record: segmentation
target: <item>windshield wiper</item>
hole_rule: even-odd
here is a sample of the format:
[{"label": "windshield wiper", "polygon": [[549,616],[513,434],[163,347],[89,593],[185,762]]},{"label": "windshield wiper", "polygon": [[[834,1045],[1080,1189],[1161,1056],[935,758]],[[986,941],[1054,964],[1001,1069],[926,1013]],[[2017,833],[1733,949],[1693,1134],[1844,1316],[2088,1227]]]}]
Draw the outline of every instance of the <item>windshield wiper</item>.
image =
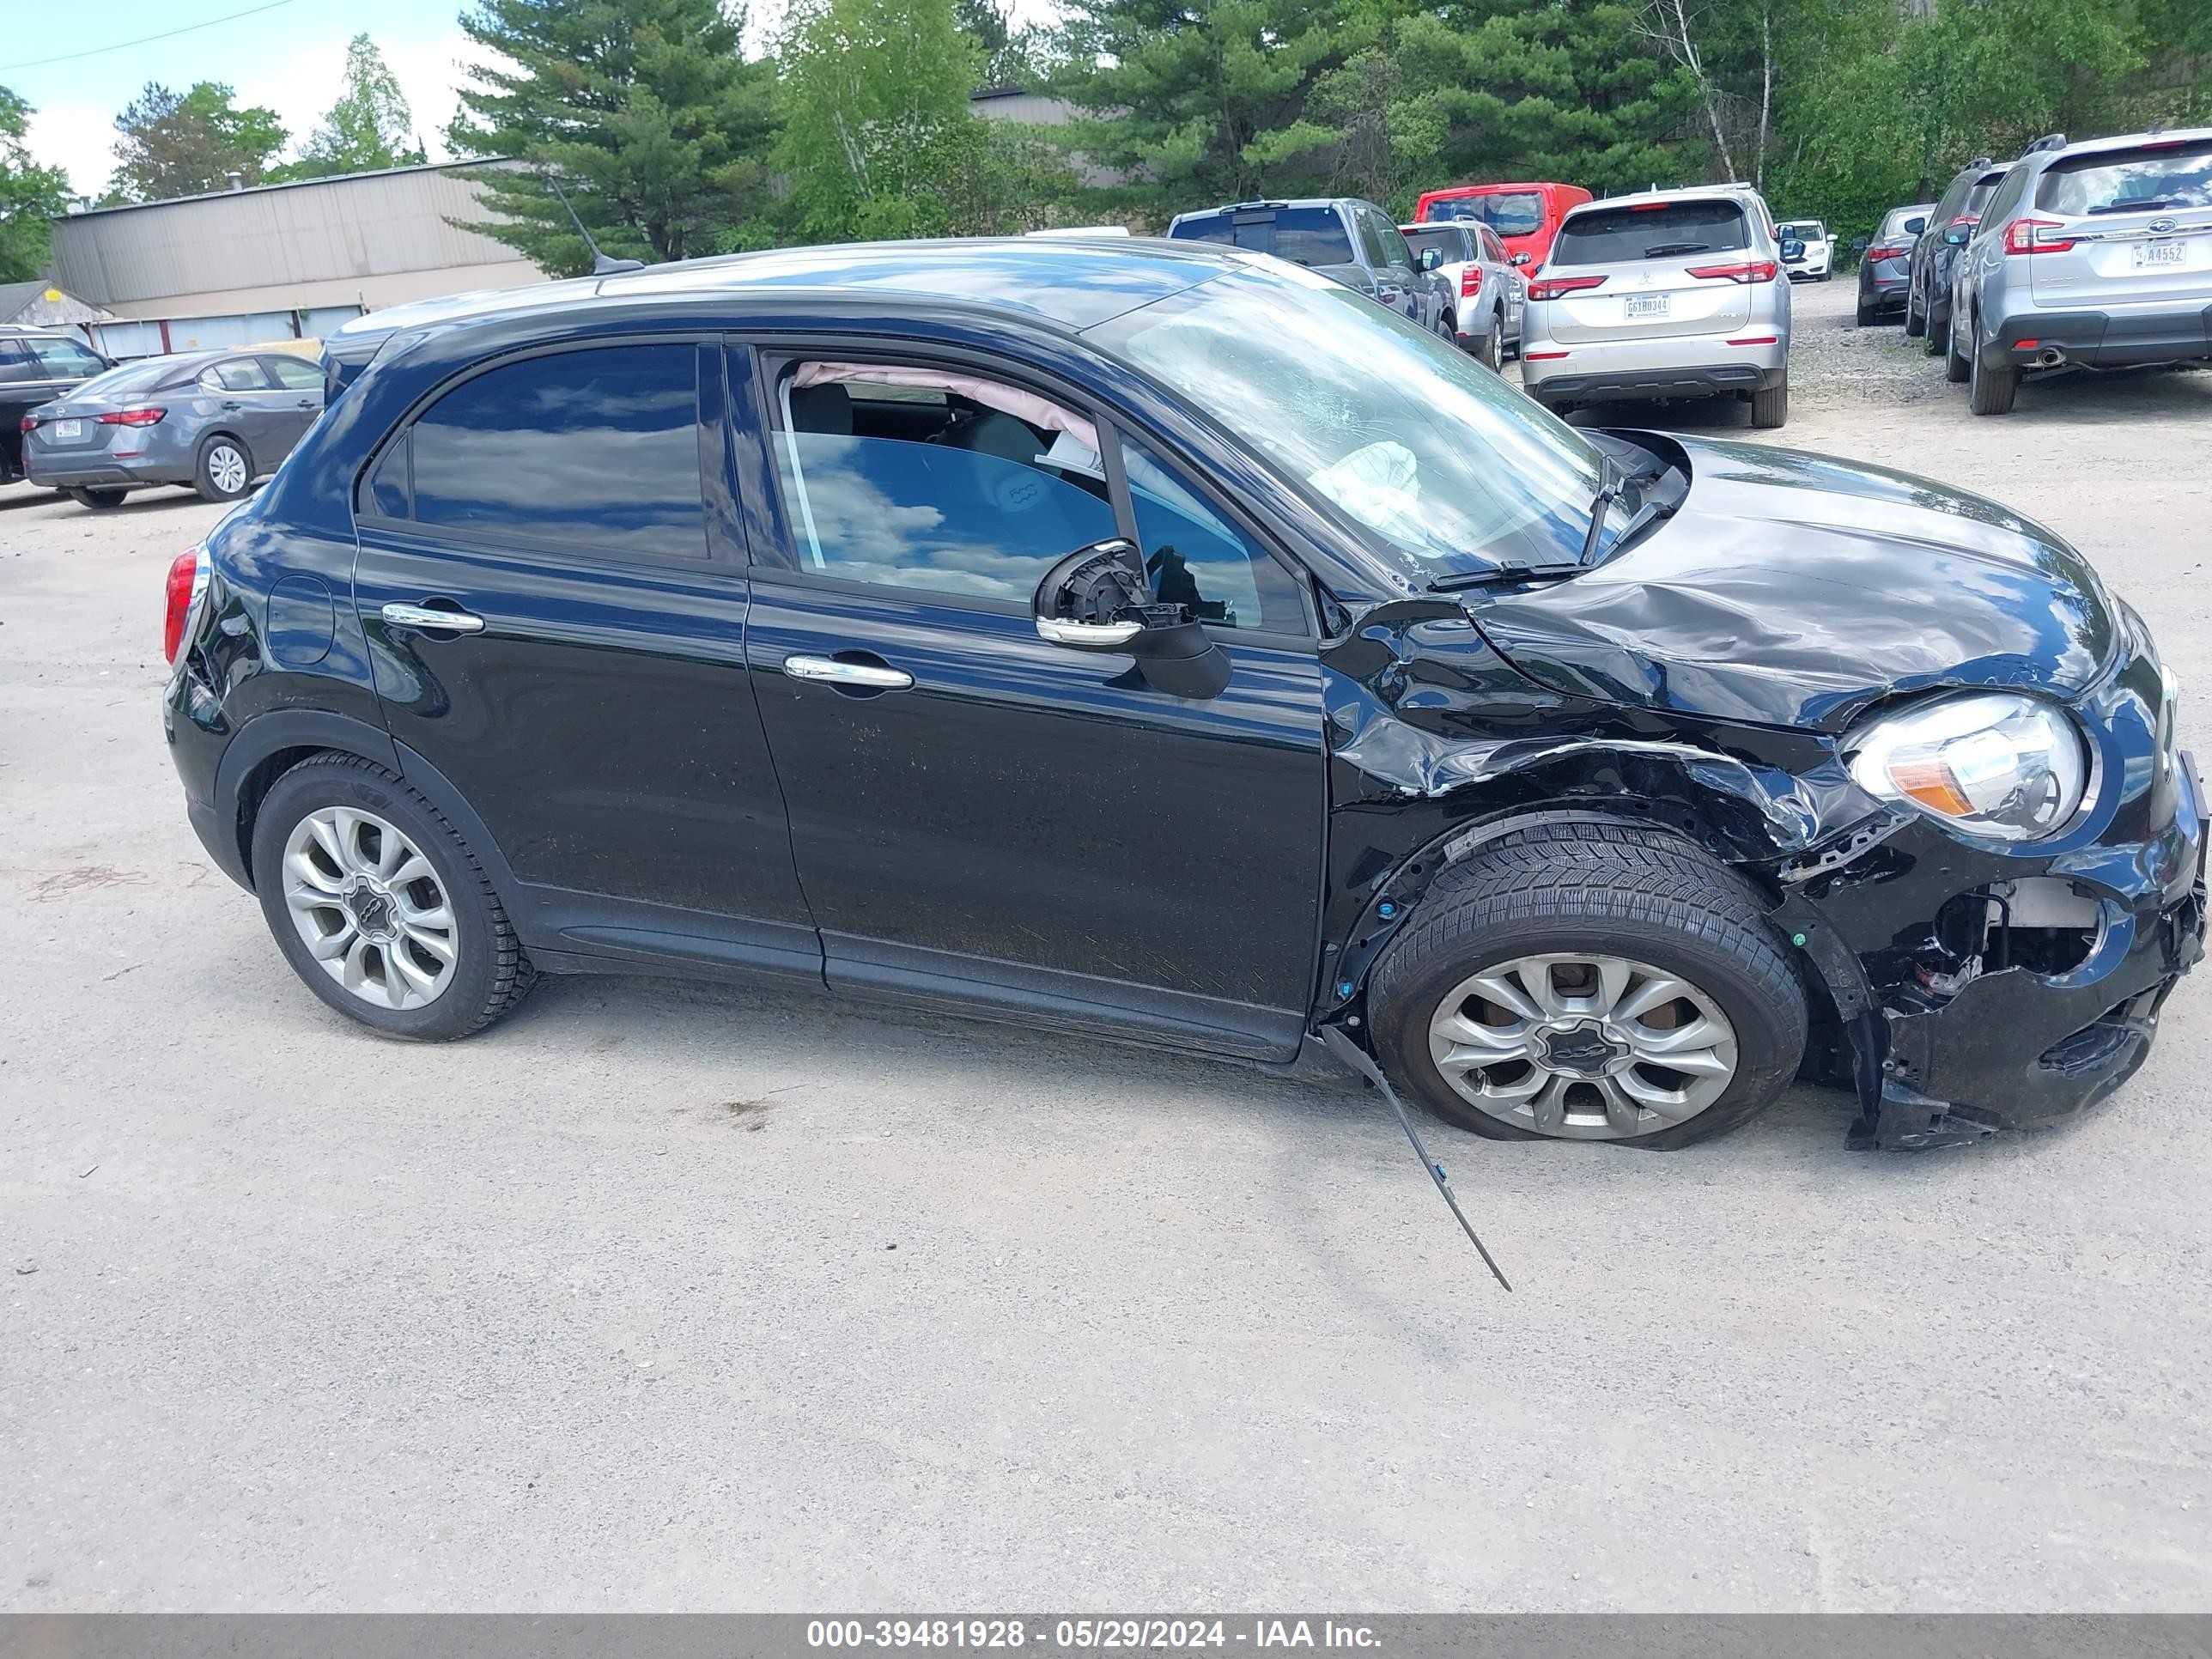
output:
[{"label": "windshield wiper", "polygon": [[1438,577],[1427,583],[1427,592],[1449,592],[1487,586],[1562,577],[1575,574],[1584,568],[1581,562],[1558,562],[1540,563],[1504,563],[1488,569],[1450,574]]},{"label": "windshield wiper", "polygon": [[1590,505],[1590,520],[1577,562],[1578,566],[1588,566],[1595,552],[1601,532],[1606,514],[1613,502],[1618,499],[1627,479],[1611,456],[1601,451],[1602,471],[1601,486]]},{"label": "windshield wiper", "polygon": [[2088,215],[2096,216],[2124,213],[2154,211],[2185,204],[2185,198],[2179,196],[2169,195],[2144,199],[2112,203],[2087,209]]},{"label": "windshield wiper", "polygon": [[1662,243],[1645,248],[1643,258],[1654,258],[1711,251],[1711,245],[1700,242]]}]

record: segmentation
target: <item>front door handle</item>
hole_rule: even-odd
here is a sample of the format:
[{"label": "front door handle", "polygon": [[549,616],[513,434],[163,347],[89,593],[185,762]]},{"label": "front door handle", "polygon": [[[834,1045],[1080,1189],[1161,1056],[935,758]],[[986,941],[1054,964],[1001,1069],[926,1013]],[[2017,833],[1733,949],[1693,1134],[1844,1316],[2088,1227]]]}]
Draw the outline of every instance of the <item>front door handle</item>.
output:
[{"label": "front door handle", "polygon": [[483,617],[457,610],[392,602],[382,606],[380,614],[385,623],[392,627],[470,634],[482,633],[486,625]]},{"label": "front door handle", "polygon": [[243,406],[239,401],[224,401],[219,407],[227,411],[239,411]]},{"label": "front door handle", "polygon": [[886,665],[848,662],[828,658],[794,654],[784,659],[784,672],[796,679],[828,683],[837,687],[871,690],[900,690],[910,689],[915,682],[911,673]]}]

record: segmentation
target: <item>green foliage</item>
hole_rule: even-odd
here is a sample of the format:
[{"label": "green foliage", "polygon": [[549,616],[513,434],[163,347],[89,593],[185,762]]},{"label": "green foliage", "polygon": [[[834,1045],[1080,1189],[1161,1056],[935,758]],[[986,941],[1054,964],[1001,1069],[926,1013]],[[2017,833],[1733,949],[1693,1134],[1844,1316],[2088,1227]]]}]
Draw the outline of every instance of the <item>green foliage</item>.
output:
[{"label": "green foliage", "polygon": [[50,222],[67,210],[70,195],[68,179],[60,168],[41,166],[30,157],[25,144],[32,107],[9,89],[0,86],[0,282],[27,281],[45,275],[48,254]]},{"label": "green foliage", "polygon": [[372,38],[365,33],[354,36],[348,47],[342,93],[306,146],[299,160],[271,172],[271,179],[312,178],[422,163],[425,158],[421,143],[414,139],[412,112],[401,88]]},{"label": "green foliage", "polygon": [[228,189],[234,174],[244,185],[264,182],[270,162],[289,137],[274,112],[263,106],[236,107],[233,88],[220,83],[201,81],[181,94],[156,82],[149,82],[139,97],[116,118],[118,165],[109,184],[108,201],[150,201]]},{"label": "green foliage", "polygon": [[1073,182],[1064,159],[1042,134],[971,114],[969,94],[982,76],[982,52],[948,0],[810,0],[790,9],[778,48],[783,126],[775,162],[789,184],[785,214],[802,240],[835,240],[1009,232],[1047,223]]},{"label": "green foliage", "polygon": [[447,131],[447,143],[463,155],[513,157],[525,166],[477,170],[489,205],[512,221],[488,230],[556,276],[588,270],[592,256],[545,181],[555,175],[606,253],[656,261],[714,252],[768,204],[768,154],[774,130],[772,64],[745,62],[738,49],[744,16],[726,15],[716,0],[481,0],[459,20],[465,33],[493,57],[471,70],[480,87],[461,93],[462,110]]}]

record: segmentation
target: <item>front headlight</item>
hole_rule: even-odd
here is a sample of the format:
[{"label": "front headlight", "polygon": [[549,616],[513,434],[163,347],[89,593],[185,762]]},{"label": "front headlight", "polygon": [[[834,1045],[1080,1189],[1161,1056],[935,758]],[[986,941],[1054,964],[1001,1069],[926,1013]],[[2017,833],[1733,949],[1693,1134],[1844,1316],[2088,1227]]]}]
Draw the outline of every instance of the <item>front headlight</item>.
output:
[{"label": "front headlight", "polygon": [[1853,780],[1875,796],[1917,807],[1965,830],[2014,842],[2052,834],[2072,817],[2082,801],[2089,771],[2087,747],[2072,719],[2061,709],[2030,697],[1984,692],[1948,697],[1875,720],[1847,739],[1845,748]]}]

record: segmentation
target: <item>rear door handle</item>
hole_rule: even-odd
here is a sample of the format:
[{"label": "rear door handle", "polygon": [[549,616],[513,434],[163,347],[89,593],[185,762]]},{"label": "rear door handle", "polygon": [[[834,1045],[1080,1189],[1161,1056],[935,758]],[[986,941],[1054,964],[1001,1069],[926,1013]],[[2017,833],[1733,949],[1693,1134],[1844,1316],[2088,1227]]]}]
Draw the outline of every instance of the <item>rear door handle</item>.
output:
[{"label": "rear door handle", "polygon": [[226,411],[237,411],[244,406],[238,401],[232,400],[224,402],[219,406]]},{"label": "rear door handle", "polygon": [[380,614],[386,623],[392,627],[471,634],[482,633],[486,624],[482,617],[462,611],[392,602],[383,606]]},{"label": "rear door handle", "polygon": [[797,679],[827,683],[836,686],[878,690],[898,690],[910,689],[915,683],[912,674],[890,666],[840,661],[833,659],[803,655],[788,656],[783,663],[784,672]]}]

